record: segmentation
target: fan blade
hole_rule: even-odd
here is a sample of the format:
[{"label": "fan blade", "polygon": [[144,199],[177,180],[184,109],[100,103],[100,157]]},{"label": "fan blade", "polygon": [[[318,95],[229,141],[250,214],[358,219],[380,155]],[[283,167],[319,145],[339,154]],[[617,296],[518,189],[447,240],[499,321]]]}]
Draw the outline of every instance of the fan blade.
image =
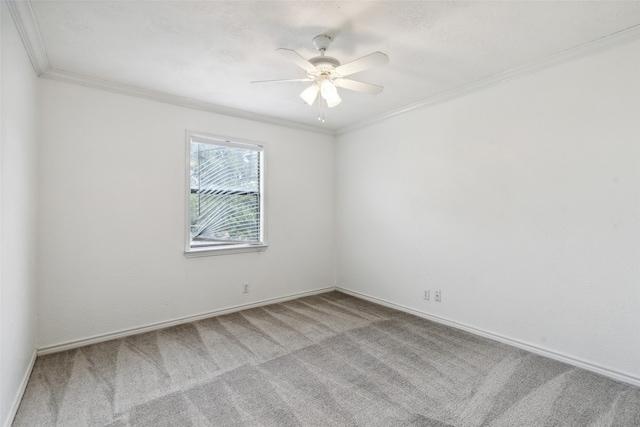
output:
[{"label": "fan blade", "polygon": [[334,81],[335,86],[355,91],[360,92],[371,94],[377,94],[383,91],[383,87],[381,86],[375,85],[354,80],[349,79],[339,78]]},{"label": "fan blade", "polygon": [[388,63],[389,59],[387,55],[381,52],[376,52],[360,58],[340,66],[335,69],[334,71],[341,76],[345,76],[359,72],[365,70],[374,66],[383,64]]},{"label": "fan blade", "polygon": [[288,49],[284,48],[280,48],[276,50],[284,56],[300,67],[309,72],[317,72],[317,68],[303,57],[299,54],[293,50]]},{"label": "fan blade", "polygon": [[275,80],[255,81],[250,82],[252,83],[270,83],[289,82],[309,81],[313,81],[313,79],[307,78],[304,78],[300,79],[293,79]]}]

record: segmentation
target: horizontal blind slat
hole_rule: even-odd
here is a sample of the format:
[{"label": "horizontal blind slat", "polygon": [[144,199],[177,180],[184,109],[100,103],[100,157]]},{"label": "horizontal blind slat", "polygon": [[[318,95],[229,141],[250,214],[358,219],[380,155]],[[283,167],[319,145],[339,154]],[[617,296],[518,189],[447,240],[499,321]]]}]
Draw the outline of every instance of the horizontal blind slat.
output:
[{"label": "horizontal blind slat", "polygon": [[191,154],[191,239],[201,241],[218,241],[259,242],[261,233],[260,200],[260,152],[262,148],[250,149],[243,144],[228,143],[215,145],[198,137],[192,137]]}]

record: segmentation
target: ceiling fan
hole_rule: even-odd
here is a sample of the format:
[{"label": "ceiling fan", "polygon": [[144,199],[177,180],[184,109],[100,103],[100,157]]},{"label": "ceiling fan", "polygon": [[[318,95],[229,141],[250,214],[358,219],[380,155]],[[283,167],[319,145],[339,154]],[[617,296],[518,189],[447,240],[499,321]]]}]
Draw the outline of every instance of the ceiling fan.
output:
[{"label": "ceiling fan", "polygon": [[299,95],[307,104],[312,105],[319,96],[319,115],[318,119],[324,122],[324,105],[330,108],[337,105],[342,101],[336,88],[341,88],[371,94],[379,94],[384,87],[345,78],[345,77],[388,62],[388,56],[381,52],[375,52],[342,65],[338,60],[325,54],[333,39],[327,35],[319,35],[313,39],[314,46],[321,54],[308,60],[293,50],[284,48],[277,49],[278,52],[306,71],[306,78],[278,80],[255,81],[251,83],[265,83],[309,81],[313,83]]}]

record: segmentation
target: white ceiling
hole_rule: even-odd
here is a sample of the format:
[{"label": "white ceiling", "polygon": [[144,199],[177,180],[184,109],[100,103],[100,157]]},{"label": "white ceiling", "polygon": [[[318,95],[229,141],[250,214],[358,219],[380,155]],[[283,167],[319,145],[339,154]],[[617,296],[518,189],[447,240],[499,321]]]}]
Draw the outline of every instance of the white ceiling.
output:
[{"label": "white ceiling", "polygon": [[[50,66],[55,69],[276,118],[338,130],[506,71],[542,60],[552,55],[607,36],[640,24],[640,1],[484,1],[480,2],[400,1],[351,2],[313,1],[99,1],[32,1],[33,10]],[[304,71],[280,56],[274,49],[281,47],[293,49],[308,58],[317,54],[310,41],[318,34],[329,34],[335,39],[327,54],[345,63],[375,51],[382,51],[389,55],[389,63],[349,77],[384,86],[382,94],[373,96],[340,89],[343,102],[327,112],[327,123],[318,124],[316,107],[308,107],[298,95],[309,83],[249,84],[255,80],[304,78]]]}]

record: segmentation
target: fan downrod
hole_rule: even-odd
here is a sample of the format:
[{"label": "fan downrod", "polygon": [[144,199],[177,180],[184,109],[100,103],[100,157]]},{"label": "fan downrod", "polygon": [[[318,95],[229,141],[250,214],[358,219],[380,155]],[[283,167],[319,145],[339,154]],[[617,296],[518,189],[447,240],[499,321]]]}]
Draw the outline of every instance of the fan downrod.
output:
[{"label": "fan downrod", "polygon": [[312,64],[323,74],[330,74],[332,70],[340,66],[340,62],[335,58],[324,55],[333,40],[329,35],[317,35],[312,41],[315,48],[320,52],[320,56],[312,57],[308,61]]}]

